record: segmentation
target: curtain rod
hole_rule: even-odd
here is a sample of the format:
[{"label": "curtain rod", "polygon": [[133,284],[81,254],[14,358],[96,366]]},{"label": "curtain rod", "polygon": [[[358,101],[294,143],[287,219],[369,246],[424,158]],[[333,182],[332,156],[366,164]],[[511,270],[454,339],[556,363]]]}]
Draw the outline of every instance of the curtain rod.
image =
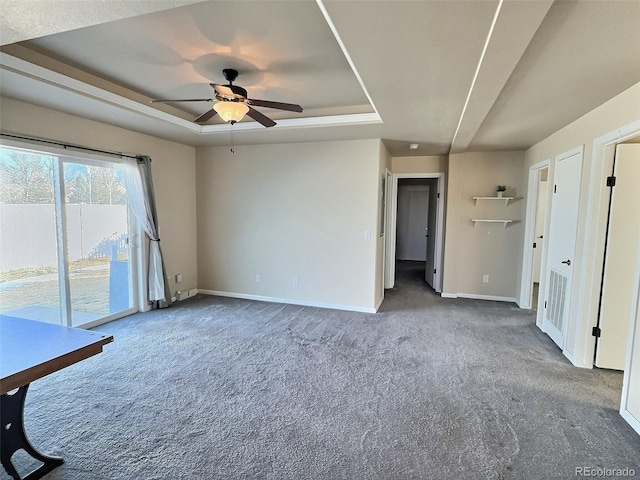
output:
[{"label": "curtain rod", "polygon": [[144,155],[127,154],[120,152],[98,149],[75,144],[68,143],[47,139],[22,135],[14,134],[0,131],[0,136],[30,141],[55,145],[64,147],[65,149],[70,148],[92,152],[122,157],[125,157],[137,159],[141,159]]}]

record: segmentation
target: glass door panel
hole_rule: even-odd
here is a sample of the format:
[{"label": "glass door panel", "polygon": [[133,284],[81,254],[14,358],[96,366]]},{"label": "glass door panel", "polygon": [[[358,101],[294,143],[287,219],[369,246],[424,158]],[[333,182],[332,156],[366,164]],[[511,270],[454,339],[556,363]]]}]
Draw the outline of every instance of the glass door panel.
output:
[{"label": "glass door panel", "polygon": [[131,268],[129,244],[129,220],[123,171],[118,164],[107,163],[91,165],[64,161],[64,179],[67,255],[72,326],[84,325],[129,310],[134,306],[131,284]]},{"label": "glass door panel", "polygon": [[54,177],[57,170],[57,158],[33,152],[2,147],[0,151],[0,315],[10,316],[53,323],[61,323],[58,250],[54,193]]}]

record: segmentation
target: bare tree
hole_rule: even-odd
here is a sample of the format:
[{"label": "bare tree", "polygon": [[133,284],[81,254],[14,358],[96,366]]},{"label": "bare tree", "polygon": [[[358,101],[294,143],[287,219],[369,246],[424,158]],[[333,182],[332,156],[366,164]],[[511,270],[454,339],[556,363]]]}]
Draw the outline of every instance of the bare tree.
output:
[{"label": "bare tree", "polygon": [[51,158],[24,152],[10,150],[7,157],[3,157],[0,162],[1,186],[2,201],[8,203],[53,203],[53,184],[54,160]]},{"label": "bare tree", "polygon": [[110,204],[122,204],[125,200],[125,191],[124,182],[115,169],[100,167],[88,167],[88,174],[91,190],[91,203]]}]

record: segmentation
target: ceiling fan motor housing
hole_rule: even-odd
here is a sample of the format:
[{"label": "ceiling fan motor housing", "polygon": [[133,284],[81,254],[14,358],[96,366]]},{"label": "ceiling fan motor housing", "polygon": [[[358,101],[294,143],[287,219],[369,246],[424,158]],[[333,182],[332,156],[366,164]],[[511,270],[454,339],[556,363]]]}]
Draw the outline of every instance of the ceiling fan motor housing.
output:
[{"label": "ceiling fan motor housing", "polygon": [[225,79],[231,83],[235,81],[238,75],[238,71],[234,69],[223,69],[223,75]]}]

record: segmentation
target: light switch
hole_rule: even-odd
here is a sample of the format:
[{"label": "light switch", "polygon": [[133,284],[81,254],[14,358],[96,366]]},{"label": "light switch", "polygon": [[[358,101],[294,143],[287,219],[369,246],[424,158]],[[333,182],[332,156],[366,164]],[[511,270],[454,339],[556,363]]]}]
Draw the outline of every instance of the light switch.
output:
[{"label": "light switch", "polygon": [[368,230],[368,229],[364,231],[364,236],[365,240],[371,240],[371,230]]}]

